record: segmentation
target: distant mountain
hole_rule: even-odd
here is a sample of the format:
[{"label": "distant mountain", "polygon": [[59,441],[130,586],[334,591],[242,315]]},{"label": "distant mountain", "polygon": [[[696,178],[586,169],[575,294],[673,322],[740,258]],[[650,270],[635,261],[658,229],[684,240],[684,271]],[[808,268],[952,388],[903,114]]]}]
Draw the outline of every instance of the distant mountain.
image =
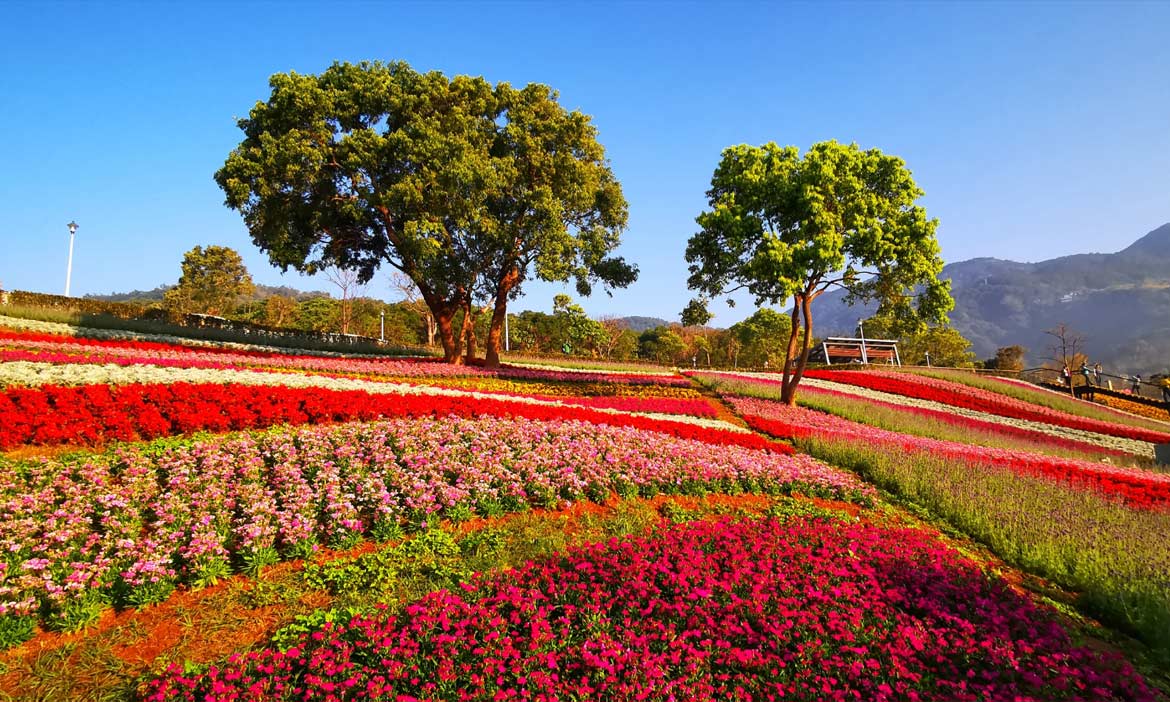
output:
[{"label": "distant mountain", "polygon": [[630,330],[638,333],[661,326],[669,326],[670,322],[656,317],[634,316],[627,316],[619,319],[620,322],[624,322]]},{"label": "distant mountain", "polygon": [[[125,293],[113,293],[104,295],[92,294],[86,295],[85,298],[111,302],[125,302],[129,301],[138,302],[162,302],[165,292],[173,286],[169,285],[161,285],[152,290],[146,291],[135,290]],[[263,299],[276,295],[292,298],[301,301],[317,297],[330,297],[329,293],[322,291],[302,291],[286,286],[276,286],[256,285],[252,300]]]},{"label": "distant mountain", "polygon": [[[1085,337],[1085,348],[1090,358],[1115,372],[1138,372],[1144,374],[1170,371],[1170,222],[1149,233],[1118,253],[1077,254],[1034,263],[1022,263],[992,258],[979,258],[946,265],[941,277],[951,279],[956,306],[950,317],[952,325],[973,342],[973,349],[980,358],[990,357],[998,347],[1019,344],[1027,348],[1026,364],[1039,366],[1053,340],[1043,332],[1062,322]],[[832,293],[814,302],[813,315],[817,335],[854,334],[858,319],[872,315],[873,308],[847,307],[841,293]]]},{"label": "distant mountain", "polygon": [[84,296],[85,299],[90,299],[109,302],[145,302],[162,301],[166,290],[174,286],[166,285],[161,285],[149,291],[135,290],[124,293],[113,293],[105,295],[89,294]]}]

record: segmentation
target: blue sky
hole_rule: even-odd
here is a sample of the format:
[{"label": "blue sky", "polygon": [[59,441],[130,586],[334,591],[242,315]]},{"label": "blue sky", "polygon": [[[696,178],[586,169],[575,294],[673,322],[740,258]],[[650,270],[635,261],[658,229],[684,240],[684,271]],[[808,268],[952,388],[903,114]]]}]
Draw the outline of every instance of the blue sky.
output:
[{"label": "blue sky", "polygon": [[[948,262],[979,256],[1033,260],[1086,251],[1115,251],[1170,218],[1170,3],[800,3],[699,4],[685,3],[115,3],[7,2],[0,13],[0,282],[4,288],[62,292],[71,218],[79,222],[72,283],[74,295],[148,288],[177,280],[182,253],[198,244],[222,244],[241,250],[256,282],[328,290],[328,281],[277,272],[251,243],[239,215],[226,209],[212,175],[241,137],[233,120],[268,95],[267,78],[278,71],[319,72],[335,60],[405,60],[417,69],[476,75],[517,85],[540,81],[560,90],[562,103],[592,115],[631,207],[630,226],[620,253],[641,266],[641,279],[630,289],[581,301],[590,314],[640,314],[675,319],[688,298],[684,250],[722,147],[771,141],[803,147],[830,137],[900,155],[914,172],[930,214],[940,219],[939,239]],[[531,285],[517,308],[547,309],[560,286]],[[750,303],[731,309],[715,304],[715,325],[727,325],[751,313]],[[393,299],[382,278],[366,292]]]}]

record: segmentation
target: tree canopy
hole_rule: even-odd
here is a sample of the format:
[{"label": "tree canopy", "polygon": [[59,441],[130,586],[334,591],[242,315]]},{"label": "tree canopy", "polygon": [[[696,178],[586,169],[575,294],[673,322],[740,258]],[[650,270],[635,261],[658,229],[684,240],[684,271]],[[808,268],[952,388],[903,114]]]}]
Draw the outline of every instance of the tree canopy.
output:
[{"label": "tree canopy", "polygon": [[232,248],[212,245],[207,247],[197,246],[186,253],[181,264],[181,275],[176,286],[164,293],[164,302],[168,310],[173,314],[200,313],[221,316],[234,312],[237,300],[242,296],[252,294],[253,283],[239,253]]},{"label": "tree canopy", "polygon": [[724,149],[707,194],[710,209],[697,216],[700,231],[690,238],[686,252],[690,273],[688,286],[699,293],[700,301],[746,289],[760,305],[793,300],[788,345],[784,370],[783,399],[791,404],[806,364],[814,327],[810,304],[832,286],[847,290],[847,302],[879,300],[886,313],[940,323],[953,306],[948,281],[937,280],[943,266],[935,233],[937,225],[916,202],[923,194],[900,158],[828,140],[814,145],[802,155],[796,147],[738,145]]},{"label": "tree canopy", "polygon": [[[254,242],[278,266],[312,273],[330,266],[357,271],[363,283],[384,263],[410,277],[436,320],[447,361],[459,362],[462,338],[472,333],[472,305],[486,301],[493,311],[487,342],[489,363],[496,363],[507,301],[518,296],[523,282],[533,276],[546,281],[575,281],[579,294],[589,294],[594,286],[623,287],[636,280],[637,268],[612,255],[627,222],[627,204],[588,115],[563,109],[554,90],[535,83],[521,89],[475,77],[416,72],[405,63],[336,63],[320,75],[278,74],[270,78],[271,96],[238,122],[245,137],[215,176],[229,207],[241,211]],[[460,310],[466,323],[457,333],[452,324]]]}]

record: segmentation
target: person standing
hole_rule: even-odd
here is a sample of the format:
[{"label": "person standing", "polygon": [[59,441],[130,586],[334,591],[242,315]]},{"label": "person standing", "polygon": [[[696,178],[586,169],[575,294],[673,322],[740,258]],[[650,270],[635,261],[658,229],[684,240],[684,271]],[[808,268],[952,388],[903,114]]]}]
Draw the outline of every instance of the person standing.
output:
[{"label": "person standing", "polygon": [[1141,378],[1140,374],[1135,374],[1131,380],[1131,393],[1136,395],[1140,395],[1140,390]]},{"label": "person standing", "polygon": [[1101,382],[1102,366],[1098,361],[1094,366],[1095,384],[1099,387],[1101,386]]},{"label": "person standing", "polygon": [[1069,368],[1067,364],[1062,367],[1061,374],[1062,384],[1071,387],[1071,376]]}]

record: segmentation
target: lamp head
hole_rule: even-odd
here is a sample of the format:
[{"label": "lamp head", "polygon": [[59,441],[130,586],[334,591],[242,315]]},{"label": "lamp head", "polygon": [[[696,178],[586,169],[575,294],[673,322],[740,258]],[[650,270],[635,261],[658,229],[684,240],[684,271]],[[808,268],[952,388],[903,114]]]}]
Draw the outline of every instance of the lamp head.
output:
[{"label": "lamp head", "polygon": [[75,233],[79,225],[75,221],[71,221],[67,226],[71,235],[75,234]]}]

